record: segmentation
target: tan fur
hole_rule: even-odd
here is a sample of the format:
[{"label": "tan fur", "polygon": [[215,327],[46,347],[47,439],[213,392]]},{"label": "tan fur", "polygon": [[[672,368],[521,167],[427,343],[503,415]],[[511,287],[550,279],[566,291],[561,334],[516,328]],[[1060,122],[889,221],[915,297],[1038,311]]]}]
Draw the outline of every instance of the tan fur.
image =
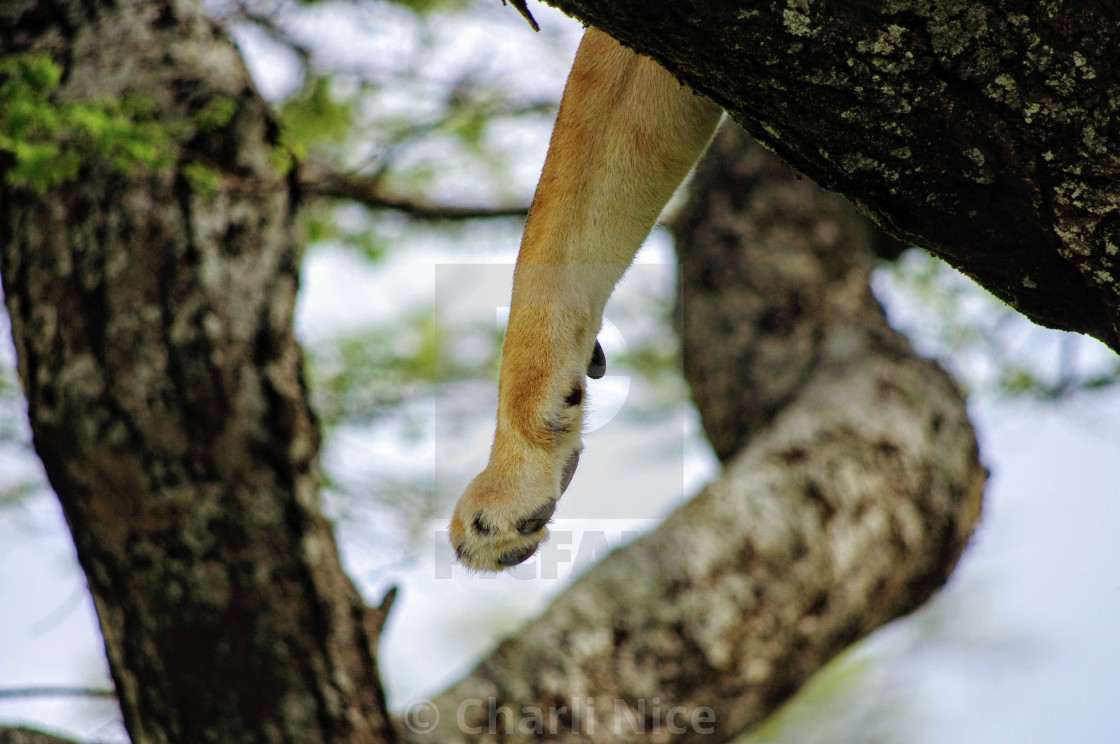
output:
[{"label": "tan fur", "polygon": [[[515,271],[512,302],[501,362],[497,427],[489,464],[460,497],[451,522],[451,542],[462,563],[477,570],[502,571],[502,554],[526,555],[548,536],[546,526],[524,535],[518,532],[517,523],[559,499],[563,466],[581,448],[580,431],[586,396],[585,375],[607,300],[665,205],[708,142],[722,112],[716,105],[681,85],[658,64],[627,49],[602,32],[588,28],[568,80],[543,171],[526,226]],[[581,404],[569,407],[564,400],[577,385],[584,391]]]}]

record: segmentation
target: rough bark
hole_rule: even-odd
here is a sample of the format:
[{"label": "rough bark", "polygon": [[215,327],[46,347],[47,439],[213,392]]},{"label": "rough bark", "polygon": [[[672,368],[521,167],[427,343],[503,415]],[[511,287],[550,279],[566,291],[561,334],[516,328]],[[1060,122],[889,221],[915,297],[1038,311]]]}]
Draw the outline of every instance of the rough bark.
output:
[{"label": "rough bark", "polygon": [[[46,52],[65,69],[59,101],[142,95],[173,137],[174,166],[121,173],[91,159],[77,179],[42,195],[9,187],[0,172],[0,267],[37,452],[62,505],[95,603],[124,720],[133,742],[392,742],[376,665],[377,612],[370,614],[341,567],[329,524],[317,507],[319,428],[307,405],[292,319],[302,247],[292,183],[268,164],[278,134],[231,41],[190,2],[175,0],[27,0],[0,5],[0,50]],[[230,122],[205,132],[191,117],[218,95],[236,103]],[[221,173],[214,192],[195,187],[186,170],[194,162]]]},{"label": "rough bark", "polygon": [[78,744],[73,739],[63,738],[33,729],[22,727],[0,727],[0,744]]},{"label": "rough bark", "polygon": [[686,82],[716,100],[757,139],[821,185],[844,194],[889,232],[931,250],[1039,324],[1091,334],[1120,352],[1120,144],[1116,113],[1120,103],[1120,6],[1108,0],[891,0],[887,2],[788,0],[742,3],[707,0],[548,0],[659,61]]},{"label": "rough bark", "polygon": [[[541,618],[500,647],[474,671],[435,700],[440,724],[427,736],[413,735],[413,741],[531,741],[538,720],[550,739],[608,741],[658,740],[723,741],[763,719],[834,655],[875,628],[919,606],[947,579],[978,518],[985,477],[959,391],[935,364],[916,357],[905,340],[890,329],[868,288],[874,231],[841,200],[793,174],[734,129],[723,133],[701,168],[676,232],[683,266],[685,360],[707,431],[728,460],[723,475],[647,537],[608,556],[558,599]],[[699,727],[692,722],[706,706],[714,715]],[[673,709],[678,730],[670,730],[667,715]],[[739,282],[750,271],[759,278]]]},{"label": "rough bark", "polygon": [[674,228],[681,267],[680,298],[684,340],[683,369],[708,438],[720,460],[726,461],[746,447],[752,434],[770,422],[797,396],[820,363],[821,341],[838,324],[864,323],[870,328],[882,329],[882,314],[867,297],[860,297],[863,319],[828,313],[830,283],[854,271],[864,284],[871,254],[891,253],[890,240],[866,221],[841,197],[794,177],[784,162],[769,156],[737,126],[729,123],[717,138],[690,186],[696,195],[677,217]]}]

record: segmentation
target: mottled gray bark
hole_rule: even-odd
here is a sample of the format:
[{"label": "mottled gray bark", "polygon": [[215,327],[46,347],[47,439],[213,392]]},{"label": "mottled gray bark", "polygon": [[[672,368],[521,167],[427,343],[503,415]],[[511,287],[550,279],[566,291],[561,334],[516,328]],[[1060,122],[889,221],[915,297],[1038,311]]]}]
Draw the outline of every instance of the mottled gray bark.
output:
[{"label": "mottled gray bark", "polygon": [[0,727],[0,744],[78,744],[72,739],[63,738],[25,727]]},{"label": "mottled gray bark", "polygon": [[1039,324],[1091,334],[1120,352],[1120,138],[1116,113],[1120,106],[1120,5],[1110,0],[890,0],[886,2],[779,0],[746,3],[711,0],[547,0],[653,58],[725,107],[748,131],[806,175],[848,197],[887,230],[936,253]]},{"label": "mottled gray bark", "polygon": [[[819,367],[823,339],[840,325],[860,324],[882,332],[883,314],[870,298],[866,280],[870,260],[887,239],[837,195],[795,178],[786,164],[771,156],[731,123],[720,133],[692,183],[693,196],[674,224],[681,270],[684,347],[683,368],[707,435],[718,457],[725,462],[745,447],[751,436],[792,402]],[[835,314],[828,305],[836,281],[850,276],[861,294],[857,306]],[[853,318],[853,308],[863,314]]]},{"label": "mottled gray bark", "polygon": [[[37,452],[62,505],[97,609],[111,671],[128,731],[135,742],[392,742],[376,665],[377,613],[371,615],[341,567],[331,530],[317,505],[319,429],[304,396],[301,353],[293,337],[292,318],[302,248],[290,181],[268,164],[278,131],[229,38],[187,0],[24,0],[0,5],[0,50],[46,52],[65,69],[58,100],[111,99],[140,94],[172,135],[173,167],[119,173],[92,159],[76,179],[42,195],[10,187],[0,171],[0,270]],[[219,95],[236,104],[229,123],[204,132],[191,117]],[[187,174],[189,163],[205,165],[221,174],[213,193],[197,188]]]},{"label": "mottled gray bark", "polygon": [[[867,285],[873,261],[873,231],[843,200],[794,175],[731,127],[704,161],[676,230],[683,274],[685,365],[708,433],[728,465],[721,477],[644,539],[614,553],[586,574],[543,615],[435,701],[441,715],[435,731],[414,741],[531,741],[537,722],[557,740],[629,741],[648,740],[723,741],[762,720],[821,666],[855,640],[924,602],[949,576],[977,520],[986,476],[958,388],[934,363],[916,357],[905,340],[889,328]],[[666,716],[675,709],[674,732]]]}]

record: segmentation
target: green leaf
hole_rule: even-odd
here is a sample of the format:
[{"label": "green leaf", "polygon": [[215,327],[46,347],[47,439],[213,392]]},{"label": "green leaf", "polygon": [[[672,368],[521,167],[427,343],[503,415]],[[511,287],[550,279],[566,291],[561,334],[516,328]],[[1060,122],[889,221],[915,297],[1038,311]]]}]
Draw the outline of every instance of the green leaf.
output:
[{"label": "green leaf", "polygon": [[216,170],[197,162],[186,162],[181,169],[182,173],[194,190],[205,198],[209,198],[215,195],[220,187],[221,179],[221,174]]},{"label": "green leaf", "polygon": [[6,179],[11,184],[41,192],[76,177],[83,163],[101,159],[117,170],[126,172],[141,164],[156,167],[167,165],[172,160],[167,132],[154,119],[154,106],[135,95],[116,100],[78,102],[58,104],[50,100],[61,79],[61,70],[48,56],[37,54],[18,54],[0,59],[0,149],[13,154],[15,163],[7,170]]},{"label": "green leaf", "polygon": [[285,134],[290,144],[305,151],[318,143],[337,144],[346,140],[354,123],[354,108],[351,102],[337,102],[331,93],[331,80],[326,77],[313,77],[306,82],[300,92],[282,104],[280,112],[285,128]]},{"label": "green leaf", "polygon": [[232,120],[237,108],[237,103],[233,98],[225,95],[215,95],[200,109],[193,114],[192,118],[203,132],[210,132],[227,126]]}]

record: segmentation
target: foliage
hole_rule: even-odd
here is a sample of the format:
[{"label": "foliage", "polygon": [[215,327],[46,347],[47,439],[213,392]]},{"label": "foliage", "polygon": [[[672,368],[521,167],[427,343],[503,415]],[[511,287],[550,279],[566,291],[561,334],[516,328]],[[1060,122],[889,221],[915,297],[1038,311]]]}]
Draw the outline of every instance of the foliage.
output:
[{"label": "foliage", "polygon": [[191,117],[202,133],[209,133],[227,126],[231,123],[237,110],[237,104],[235,100],[227,95],[213,95],[199,110],[193,113]]},{"label": "foliage", "polygon": [[1114,389],[1120,382],[1120,358],[1094,339],[1076,334],[1040,328],[939,260],[918,249],[912,249],[880,272],[875,285],[888,307],[892,321],[911,337],[925,354],[938,358],[969,390],[1004,397],[1054,401]]},{"label": "foliage", "polygon": [[74,179],[83,163],[94,157],[107,161],[114,169],[127,172],[138,165],[161,166],[171,161],[166,131],[153,119],[149,104],[141,96],[126,96],[119,100],[60,104],[52,101],[52,94],[59,86],[62,70],[48,56],[40,54],[19,54],[0,58],[0,150],[10,154],[15,162],[7,171],[6,178],[10,184],[43,192],[56,185]]},{"label": "foliage", "polygon": [[302,218],[308,245],[314,246],[330,243],[338,244],[373,263],[380,261],[388,252],[388,241],[382,237],[381,224],[366,212],[356,216],[351,209],[349,219],[344,219],[339,215],[340,210],[333,205],[320,202],[316,202],[308,206],[302,213]]},{"label": "foliage", "polygon": [[221,174],[216,170],[197,162],[191,161],[183,164],[181,172],[193,189],[205,198],[211,197],[217,193],[220,184]]},{"label": "foliage", "polygon": [[313,401],[320,417],[327,427],[371,422],[390,414],[400,405],[429,393],[436,382],[493,377],[496,373],[497,347],[493,347],[491,356],[481,364],[467,365],[459,363],[449,352],[446,331],[439,327],[430,313],[417,313],[392,323],[339,336],[311,347],[311,373]]},{"label": "foliage", "polygon": [[331,78],[326,76],[314,76],[306,81],[298,92],[283,102],[278,108],[291,142],[305,156],[312,145],[319,143],[340,144],[347,140],[354,124],[354,102],[338,101],[331,91]]},{"label": "foliage", "polygon": [[899,701],[885,694],[874,681],[876,671],[875,660],[860,650],[868,644],[860,644],[835,657],[822,669],[787,703],[756,729],[738,740],[737,744],[836,744],[844,741],[863,744],[896,744],[906,713]]}]

